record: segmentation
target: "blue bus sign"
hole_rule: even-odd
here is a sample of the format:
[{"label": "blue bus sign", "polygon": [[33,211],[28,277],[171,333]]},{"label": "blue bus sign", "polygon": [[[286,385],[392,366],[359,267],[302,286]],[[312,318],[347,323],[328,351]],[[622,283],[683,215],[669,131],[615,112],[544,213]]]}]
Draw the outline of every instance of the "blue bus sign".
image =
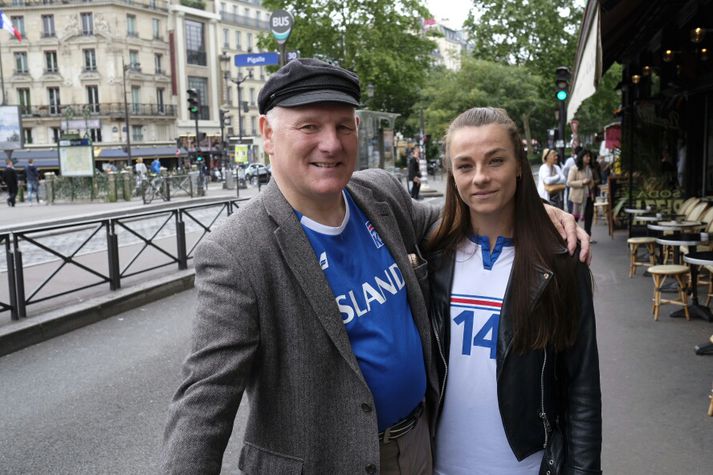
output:
[{"label": "blue bus sign", "polygon": [[275,65],[279,64],[279,54],[275,52],[268,52],[264,53],[239,54],[234,56],[235,67],[255,67],[260,66]]}]

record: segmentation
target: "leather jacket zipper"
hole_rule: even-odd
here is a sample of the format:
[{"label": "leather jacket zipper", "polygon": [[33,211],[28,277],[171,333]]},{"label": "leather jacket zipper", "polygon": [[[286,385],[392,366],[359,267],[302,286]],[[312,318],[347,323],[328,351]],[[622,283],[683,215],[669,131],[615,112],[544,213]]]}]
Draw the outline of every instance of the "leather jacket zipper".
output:
[{"label": "leather jacket zipper", "polygon": [[436,340],[439,353],[442,362],[444,366],[444,373],[443,380],[439,396],[438,403],[435,409],[440,412],[444,394],[448,372],[448,368],[447,361],[444,355],[440,338],[434,321],[432,321],[433,332]]},{"label": "leather jacket zipper", "polygon": [[542,420],[545,435],[545,439],[544,443],[543,448],[547,448],[549,435],[551,427],[549,422],[545,411],[544,392],[544,387],[545,369],[547,361],[547,351],[545,347],[544,352],[544,358],[541,373],[541,411],[539,415]]}]

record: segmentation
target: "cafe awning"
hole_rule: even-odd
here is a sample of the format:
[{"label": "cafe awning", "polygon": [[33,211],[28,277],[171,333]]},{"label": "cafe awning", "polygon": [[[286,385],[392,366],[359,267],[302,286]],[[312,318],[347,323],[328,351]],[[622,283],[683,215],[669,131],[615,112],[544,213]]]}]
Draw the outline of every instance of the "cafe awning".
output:
[{"label": "cafe awning", "polygon": [[598,1],[590,1],[585,12],[585,16],[580,33],[577,52],[576,65],[571,83],[571,93],[567,108],[567,117],[571,120],[584,100],[590,97],[595,93],[602,74],[602,49],[601,36],[600,7]]}]

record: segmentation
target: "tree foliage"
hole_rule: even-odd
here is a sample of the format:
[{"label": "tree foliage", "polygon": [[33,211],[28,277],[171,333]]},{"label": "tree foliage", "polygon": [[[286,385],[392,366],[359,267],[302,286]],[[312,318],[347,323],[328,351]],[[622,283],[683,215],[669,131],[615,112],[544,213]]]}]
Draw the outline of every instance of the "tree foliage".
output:
[{"label": "tree foliage", "polygon": [[526,65],[544,78],[553,77],[555,69],[560,66],[572,67],[576,52],[577,34],[578,26],[582,19],[582,10],[570,0],[473,0],[474,7],[465,23],[464,28],[473,42],[475,57],[509,64]]},{"label": "tree foliage", "polygon": [[461,69],[457,71],[450,71],[443,69],[434,70],[429,76],[427,85],[424,89],[422,103],[425,108],[427,131],[436,140],[440,140],[444,135],[448,125],[458,114],[470,108],[488,106],[504,108],[518,125],[523,136],[528,124],[533,132],[533,137],[543,140],[550,121],[549,99],[542,99],[540,91],[544,79],[525,67],[499,63],[471,58],[464,58]]},{"label": "tree foliage", "polygon": [[[270,10],[280,8],[291,12],[295,19],[291,36],[287,43],[287,50],[299,50],[301,57],[315,57],[329,61],[356,72],[360,77],[363,94],[362,101],[372,108],[408,115],[419,96],[419,92],[432,63],[431,53],[435,47],[434,43],[422,34],[421,18],[429,15],[421,0],[264,0],[263,5]],[[271,36],[263,35],[260,40],[260,47],[275,51],[278,45]],[[374,98],[368,98],[366,94],[366,84],[374,84]]]}]

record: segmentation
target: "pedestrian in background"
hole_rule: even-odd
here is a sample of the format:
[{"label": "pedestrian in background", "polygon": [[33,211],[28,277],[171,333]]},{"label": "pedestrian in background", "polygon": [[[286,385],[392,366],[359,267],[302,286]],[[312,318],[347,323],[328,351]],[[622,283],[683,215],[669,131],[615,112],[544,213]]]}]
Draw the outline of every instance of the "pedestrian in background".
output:
[{"label": "pedestrian in background", "polygon": [[8,195],[7,202],[10,207],[15,207],[15,203],[16,197],[18,190],[18,180],[16,171],[13,164],[12,160],[6,160],[6,167],[4,173],[4,180],[7,187]]},{"label": "pedestrian in background", "polygon": [[538,198],[532,175],[516,126],[503,109],[472,108],[454,119],[446,134],[446,166],[448,180],[443,217],[431,241],[429,259],[431,318],[440,342],[444,342],[449,366],[439,365],[441,385],[445,387],[435,443],[435,473],[446,475],[495,474],[601,474],[601,394],[591,275],[588,267],[567,254],[562,238],[549,221]]},{"label": "pedestrian in background", "polygon": [[413,200],[396,179],[381,169],[353,172],[357,161],[360,90],[358,77],[349,71],[315,59],[295,59],[270,76],[258,97],[261,135],[272,166],[273,177],[264,190],[201,242],[195,253],[197,301],[192,350],[184,366],[184,380],[174,397],[164,438],[162,465],[163,473],[219,473],[223,456],[244,391],[249,393],[250,412],[238,469],[246,473],[304,473],[431,474],[431,440],[439,389],[436,383],[434,346],[424,296],[426,265],[418,246],[438,216],[438,210]]},{"label": "pedestrian in background", "polygon": [[136,190],[137,195],[141,190],[142,184],[145,179],[148,172],[147,168],[142,158],[139,157],[134,167]]},{"label": "pedestrian in background", "polygon": [[151,172],[154,174],[160,174],[161,168],[161,164],[159,159],[157,158],[156,158],[152,161],[151,166]]},{"label": "pedestrian in background", "polygon": [[418,148],[414,147],[413,151],[408,163],[408,179],[410,186],[410,196],[414,199],[418,200],[420,191],[421,181],[421,176],[419,158],[420,153]]},{"label": "pedestrian in background", "polygon": [[570,197],[573,204],[573,208],[572,213],[577,221],[583,218],[585,231],[591,236],[591,231],[593,216],[593,205],[596,186],[594,175],[591,167],[592,157],[588,149],[580,149],[577,156],[574,166],[569,170],[568,183],[570,187]]},{"label": "pedestrian in background", "polygon": [[[562,166],[562,173],[566,181],[569,175],[569,171],[575,163],[577,154],[581,150],[582,146],[576,146],[573,150],[571,156],[567,158]],[[566,187],[564,191],[564,202],[565,206],[564,210],[572,214],[573,204],[570,197],[571,190],[568,183],[566,183]]]},{"label": "pedestrian in background", "polygon": [[28,159],[28,164],[25,169],[25,174],[27,185],[27,200],[32,206],[32,200],[34,196],[38,204],[40,203],[39,194],[38,195],[39,187],[39,172],[37,168],[34,164],[34,159]]},{"label": "pedestrian in background", "polygon": [[543,164],[539,167],[537,190],[540,197],[548,201],[554,206],[561,209],[563,208],[563,194],[566,180],[557,162],[557,153],[554,149],[544,148],[542,155]]}]

